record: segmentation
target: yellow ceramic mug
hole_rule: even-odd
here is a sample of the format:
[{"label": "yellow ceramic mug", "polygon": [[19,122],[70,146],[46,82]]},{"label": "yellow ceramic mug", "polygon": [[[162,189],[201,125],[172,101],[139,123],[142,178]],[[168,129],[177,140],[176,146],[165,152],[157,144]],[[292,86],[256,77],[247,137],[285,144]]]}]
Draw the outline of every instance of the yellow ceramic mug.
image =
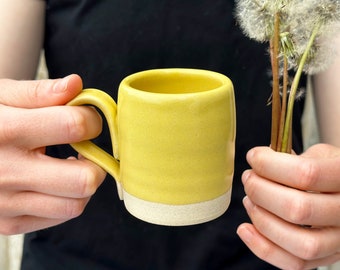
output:
[{"label": "yellow ceramic mug", "polygon": [[90,160],[98,164],[116,179],[120,196],[129,212],[133,215],[148,222],[164,225],[189,225],[205,222],[216,218],[226,211],[230,202],[234,165],[235,131],[235,103],[232,83],[226,76],[212,71],[175,68],[177,69],[159,69],[143,71],[126,77],[120,84],[118,95],[118,107],[109,95],[97,89],[86,89],[68,104],[77,105],[89,104],[98,107],[104,114],[109,126],[113,148],[114,157],[91,142],[87,141],[72,144],[73,148]]}]

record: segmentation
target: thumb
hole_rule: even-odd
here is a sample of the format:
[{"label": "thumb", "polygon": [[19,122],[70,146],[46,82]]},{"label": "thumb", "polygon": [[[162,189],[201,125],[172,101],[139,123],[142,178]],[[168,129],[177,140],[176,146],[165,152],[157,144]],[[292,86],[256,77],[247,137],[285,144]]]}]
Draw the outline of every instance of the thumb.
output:
[{"label": "thumb", "polygon": [[18,81],[7,79],[0,79],[0,104],[16,107],[27,108],[31,108],[44,107],[56,105],[62,105],[66,103],[76,96],[82,89],[82,79],[77,75],[73,74],[63,78],[51,80]]}]

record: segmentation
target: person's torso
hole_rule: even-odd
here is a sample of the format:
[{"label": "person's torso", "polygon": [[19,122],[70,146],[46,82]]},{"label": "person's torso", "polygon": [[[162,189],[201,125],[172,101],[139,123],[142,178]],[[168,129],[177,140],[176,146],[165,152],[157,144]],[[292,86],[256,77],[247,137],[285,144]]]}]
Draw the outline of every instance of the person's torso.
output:
[{"label": "person's torso", "polygon": [[[236,234],[237,225],[249,220],[241,202],[244,194],[240,178],[242,171],[248,167],[245,158],[246,152],[253,146],[270,144],[270,107],[266,105],[270,92],[269,61],[265,45],[249,40],[239,29],[234,19],[234,2],[229,0],[183,0],[104,0],[100,1],[88,0],[48,0],[47,6],[45,48],[46,60],[51,78],[62,77],[71,73],[78,73],[83,79],[85,87],[95,87],[106,91],[116,99],[119,82],[126,76],[138,71],[155,68],[170,67],[187,67],[213,70],[227,75],[234,83],[237,112],[237,136],[234,180],[231,206],[223,216],[213,221],[199,225],[184,227],[170,227],[153,225],[140,221],[128,214],[123,205],[117,198],[114,181],[109,176],[93,197],[82,216],[59,226],[26,235],[23,269],[69,269],[174,269],[178,270],[221,269],[275,269],[254,256],[241,241]],[[67,157],[72,151],[69,146],[49,147],[49,154],[60,157]],[[111,152],[110,142],[106,127],[96,142]],[[299,151],[300,139],[294,148]]]}]

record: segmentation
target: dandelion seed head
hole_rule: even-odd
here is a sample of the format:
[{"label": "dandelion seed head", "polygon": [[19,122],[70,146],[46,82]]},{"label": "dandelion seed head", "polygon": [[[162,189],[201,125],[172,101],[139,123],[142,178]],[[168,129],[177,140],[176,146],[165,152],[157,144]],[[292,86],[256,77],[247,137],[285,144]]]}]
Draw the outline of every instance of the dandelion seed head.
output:
[{"label": "dandelion seed head", "polygon": [[311,50],[311,52],[304,67],[304,72],[311,75],[321,72],[325,70],[332,64],[336,54],[337,54],[339,49],[334,46],[333,40],[336,34],[340,32],[340,23],[334,23],[332,24],[328,24],[321,28],[320,35],[316,39],[314,45]]},{"label": "dandelion seed head", "polygon": [[304,71],[309,74],[315,74],[327,68],[332,61],[335,50],[330,41],[336,33],[340,31],[340,0],[238,0],[236,3],[236,17],[242,29],[247,36],[258,41],[263,42],[269,41],[273,37],[275,15],[280,14],[280,58],[286,57],[288,61],[288,68],[297,70],[302,56],[307,50],[308,43],[314,30],[317,29],[315,40],[312,46],[309,50],[304,68]]},{"label": "dandelion seed head", "polygon": [[246,35],[252,39],[262,42],[269,41],[273,33],[273,28],[274,16],[277,11],[282,4],[283,0],[240,0],[236,2],[236,17],[242,29]]},{"label": "dandelion seed head", "polygon": [[339,29],[336,25],[340,20],[340,0],[292,0],[287,7],[287,18],[289,22],[289,31],[291,35],[295,51],[295,55],[289,57],[290,68],[297,68],[301,57],[306,50],[308,42],[315,27],[318,26],[319,28],[315,41],[309,52],[306,63],[304,67],[304,71],[309,74],[315,74],[327,68],[331,62],[334,52],[334,48],[332,48],[330,40]]}]

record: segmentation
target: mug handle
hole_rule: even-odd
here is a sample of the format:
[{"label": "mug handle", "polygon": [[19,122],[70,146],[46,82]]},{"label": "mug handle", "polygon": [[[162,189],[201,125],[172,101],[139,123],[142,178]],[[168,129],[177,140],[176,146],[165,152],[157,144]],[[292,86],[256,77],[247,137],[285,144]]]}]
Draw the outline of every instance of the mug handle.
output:
[{"label": "mug handle", "polygon": [[70,144],[76,151],[86,158],[92,161],[101,167],[111,175],[117,181],[118,191],[121,196],[119,185],[119,181],[120,169],[118,153],[117,128],[117,106],[116,102],[112,99],[110,95],[100,90],[96,89],[84,89],[81,93],[72,100],[65,105],[75,106],[82,105],[92,105],[100,109],[103,113],[106,119],[109,128],[114,156],[111,155],[89,140],[73,143]]}]

